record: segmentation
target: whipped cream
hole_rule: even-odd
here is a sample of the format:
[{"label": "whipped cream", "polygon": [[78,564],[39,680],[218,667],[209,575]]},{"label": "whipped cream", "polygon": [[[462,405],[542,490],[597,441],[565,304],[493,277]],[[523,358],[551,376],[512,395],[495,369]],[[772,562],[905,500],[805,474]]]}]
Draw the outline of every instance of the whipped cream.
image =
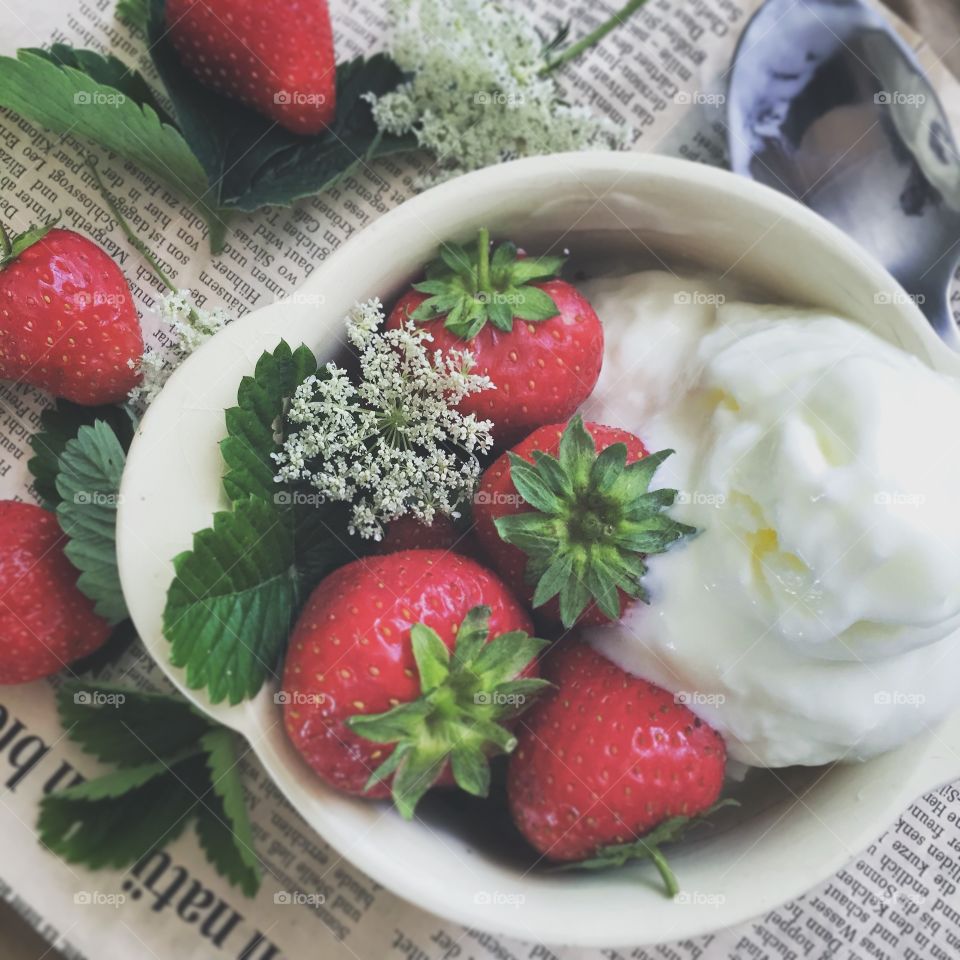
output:
[{"label": "whipped cream", "polygon": [[862,759],[895,746],[929,727],[960,700],[955,679],[960,671],[960,457],[954,424],[960,422],[960,385],[851,321],[804,309],[744,303],[708,281],[650,272],[592,282],[586,291],[605,324],[607,354],[598,389],[583,410],[587,418],[630,428],[652,449],[675,448],[656,480],[681,492],[672,514],[702,531],[699,536],[652,560],[647,580],[653,604],[632,606],[621,623],[588,631],[588,639],[622,667],[671,689],[725,736],[731,757],[750,766],[778,766]]}]

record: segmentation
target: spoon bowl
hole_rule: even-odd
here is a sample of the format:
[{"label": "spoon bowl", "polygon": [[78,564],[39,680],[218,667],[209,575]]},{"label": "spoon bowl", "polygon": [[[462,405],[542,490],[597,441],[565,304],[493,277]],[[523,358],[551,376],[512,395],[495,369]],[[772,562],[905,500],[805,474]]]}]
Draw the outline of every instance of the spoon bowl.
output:
[{"label": "spoon bowl", "polygon": [[842,229],[891,272],[945,342],[960,350],[960,337],[949,304],[949,287],[960,256],[960,157],[943,108],[916,58],[880,15],[860,0],[767,0],[743,31],[731,70],[728,101],[728,141],[732,170],[796,198]]}]

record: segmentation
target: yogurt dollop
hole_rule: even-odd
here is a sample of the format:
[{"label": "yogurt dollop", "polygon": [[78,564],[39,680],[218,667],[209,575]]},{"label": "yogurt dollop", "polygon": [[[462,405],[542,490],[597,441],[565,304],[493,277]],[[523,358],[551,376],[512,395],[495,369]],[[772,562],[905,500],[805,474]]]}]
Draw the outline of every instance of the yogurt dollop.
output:
[{"label": "yogurt dollop", "polygon": [[702,531],[698,537],[651,561],[647,582],[653,604],[633,606],[620,623],[589,631],[589,639],[620,666],[673,690],[725,736],[731,757],[751,766],[778,766],[862,759],[891,748],[922,731],[960,701],[955,678],[960,670],[960,450],[953,425],[960,422],[960,384],[851,321],[808,310],[728,300],[717,287],[660,273],[596,282],[588,294],[605,324],[610,368],[584,413],[592,419],[627,426],[643,437],[649,449],[676,448],[657,482],[681,491],[673,515]]}]

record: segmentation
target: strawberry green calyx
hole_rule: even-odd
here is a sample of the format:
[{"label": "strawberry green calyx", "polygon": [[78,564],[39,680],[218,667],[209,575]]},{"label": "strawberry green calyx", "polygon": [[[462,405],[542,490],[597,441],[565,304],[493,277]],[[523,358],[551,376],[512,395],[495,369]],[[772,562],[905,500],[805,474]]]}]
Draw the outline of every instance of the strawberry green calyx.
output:
[{"label": "strawberry green calyx", "polygon": [[728,798],[715,803],[700,815],[695,817],[678,816],[667,819],[637,841],[601,847],[592,858],[558,866],[557,871],[584,870],[603,870],[621,867],[631,862],[650,860],[656,867],[662,879],[666,895],[671,899],[680,892],[676,877],[660,847],[664,844],[680,841],[687,830],[694,826],[707,823],[707,817],[728,806],[739,806],[738,801]]},{"label": "strawberry green calyx", "polygon": [[500,330],[510,333],[515,319],[531,322],[541,322],[557,315],[559,311],[549,294],[532,284],[556,277],[564,262],[564,257],[519,258],[516,246],[509,241],[496,245],[491,257],[489,231],[483,227],[479,232],[475,254],[455,242],[441,244],[439,258],[426,268],[427,280],[413,285],[415,290],[429,295],[410,315],[414,321],[422,323],[445,315],[444,325],[462,339],[471,340],[488,322]]},{"label": "strawberry green calyx", "polygon": [[2,270],[14,261],[27,249],[39,241],[56,226],[60,218],[58,217],[43,224],[32,226],[27,230],[11,239],[6,230],[0,224],[0,270]]},{"label": "strawberry green calyx", "polygon": [[519,715],[550,684],[543,679],[518,676],[549,643],[518,630],[500,635],[488,643],[490,607],[476,606],[468,612],[459,629],[452,654],[435,631],[420,622],[411,628],[411,643],[420,678],[422,696],[383,713],[350,717],[345,723],[352,732],[372,742],[397,745],[389,757],[371,774],[366,790],[391,776],[393,803],[404,818],[410,820],[420,799],[437,780],[448,761],[456,784],[471,795],[487,796],[490,779],[488,757],[494,753],[510,753],[516,745],[516,737],[503,723]]},{"label": "strawberry green calyx", "polygon": [[558,595],[561,622],[570,628],[592,601],[608,619],[620,617],[620,593],[647,602],[648,598],[641,581],[646,571],[645,556],[665,551],[671,543],[694,534],[696,529],[672,519],[662,511],[673,504],[678,491],[670,489],[648,489],[656,469],[673,451],[664,449],[627,466],[626,444],[614,443],[599,453],[579,414],[568,423],[560,442],[558,459],[542,451],[533,451],[534,463],[510,453],[511,482],[532,510],[498,518],[495,523],[501,538],[524,552],[528,558],[526,573],[529,584],[534,585],[533,606],[538,608]]}]

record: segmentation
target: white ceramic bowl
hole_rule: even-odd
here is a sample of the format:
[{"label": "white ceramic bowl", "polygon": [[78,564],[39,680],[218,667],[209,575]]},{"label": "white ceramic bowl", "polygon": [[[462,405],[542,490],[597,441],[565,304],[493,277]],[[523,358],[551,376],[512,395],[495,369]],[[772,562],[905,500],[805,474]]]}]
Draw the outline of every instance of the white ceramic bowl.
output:
[{"label": "white ceramic bowl", "polygon": [[328,356],[340,339],[342,318],[354,302],[376,295],[388,301],[446,239],[469,239],[482,224],[533,249],[570,247],[582,253],[616,249],[646,264],[676,259],[764,286],[785,302],[819,306],[867,324],[937,367],[960,375],[960,360],[943,347],[892,278],[835,228],[786,197],[722,171],[677,160],[631,154],[592,153],[525,160],[471,174],[422,194],[382,217],[321,264],[292,301],[262,308],[221,332],[178,370],[148,412],[132,445],[123,481],[118,540],[124,594],[141,638],[182,693],[210,715],[242,734],[301,816],[341,853],[385,887],[428,910],[468,925],[539,941],[597,946],[658,942],[700,934],[758,915],[824,880],[884,830],[913,798],[960,773],[960,715],[912,744],[864,764],[815,771],[771,792],[766,802],[750,805],[750,816],[675,851],[671,857],[688,902],[666,901],[644,865],[604,874],[527,873],[442,814],[406,824],[387,807],[337,795],[314,777],[287,741],[271,688],[243,706],[211,705],[203,691],[188,690],[181,672],[170,667],[160,622],[174,555],[190,546],[193,532],[209,525],[213,512],[225,507],[218,442],[224,434],[223,410],[234,403],[238,382],[282,338]]}]

